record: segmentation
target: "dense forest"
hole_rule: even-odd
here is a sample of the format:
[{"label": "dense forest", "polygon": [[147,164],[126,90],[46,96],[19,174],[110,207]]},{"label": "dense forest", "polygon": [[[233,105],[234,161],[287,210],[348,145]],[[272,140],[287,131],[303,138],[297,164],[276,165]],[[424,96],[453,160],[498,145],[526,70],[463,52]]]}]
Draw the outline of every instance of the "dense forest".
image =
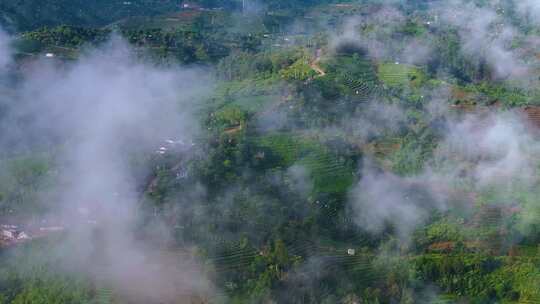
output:
[{"label": "dense forest", "polygon": [[0,304],[67,303],[540,303],[540,144],[540,52],[540,11],[536,1],[450,1],[210,0],[190,1],[146,0],[112,1],[13,0],[0,2],[0,154]]}]

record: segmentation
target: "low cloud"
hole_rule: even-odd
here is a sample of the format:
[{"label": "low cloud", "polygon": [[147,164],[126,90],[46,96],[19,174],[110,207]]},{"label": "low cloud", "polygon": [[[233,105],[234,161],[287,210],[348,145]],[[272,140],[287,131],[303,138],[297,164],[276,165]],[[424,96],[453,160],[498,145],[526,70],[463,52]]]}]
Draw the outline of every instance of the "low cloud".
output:
[{"label": "low cloud", "polygon": [[344,23],[341,31],[331,36],[331,46],[335,49],[344,43],[351,44],[355,44],[367,51],[367,55],[378,60],[395,61],[411,64],[422,64],[427,63],[432,53],[432,46],[429,37],[412,37],[399,32],[407,24],[407,17],[400,11],[391,5],[386,5],[371,14],[350,17]]},{"label": "low cloud", "polygon": [[1,71],[7,67],[7,66],[11,61],[11,57],[10,40],[9,36],[0,28],[0,71]]},{"label": "low cloud", "polygon": [[[462,208],[472,208],[474,201],[464,205],[459,202],[472,200],[465,193],[469,192],[476,193],[495,187],[501,191],[511,191],[512,183],[516,181],[523,185],[530,187],[538,183],[536,166],[533,156],[540,152],[540,147],[537,143],[531,130],[524,122],[525,117],[518,111],[470,114],[462,118],[447,118],[444,137],[433,152],[433,157],[425,161],[424,168],[420,173],[409,176],[400,176],[377,167],[373,161],[366,160],[362,166],[360,182],[350,192],[351,210],[356,223],[362,228],[377,234],[386,230],[393,231],[403,240],[409,240],[414,230],[426,222],[433,213]],[[514,201],[502,201],[503,204],[512,205]],[[458,185],[467,185],[466,191]]]},{"label": "low cloud", "polygon": [[485,60],[492,69],[495,79],[517,79],[526,77],[530,72],[527,65],[521,59],[517,51],[512,48],[512,44],[520,35],[518,30],[504,20],[492,7],[486,6],[481,7],[469,2],[454,0],[433,7],[433,13],[437,14],[441,22],[457,28],[461,39],[462,49],[465,54],[479,62]]},{"label": "low cloud", "polygon": [[[209,296],[214,291],[201,266],[188,248],[180,248],[170,251],[167,230],[154,235],[150,243],[134,234],[141,194],[140,183],[131,162],[134,158],[153,153],[167,141],[189,143],[198,132],[198,123],[194,117],[198,101],[213,87],[206,71],[177,67],[159,68],[138,58],[124,40],[114,36],[105,46],[83,53],[76,62],[63,63],[43,58],[27,63],[15,88],[5,88],[12,93],[1,98],[7,112],[1,123],[0,149],[3,155],[12,155],[22,151],[40,150],[41,145],[61,145],[57,160],[59,181],[54,197],[58,202],[48,216],[51,222],[64,227],[67,233],[65,243],[78,254],[65,261],[85,273],[110,283],[120,295],[144,303],[171,303],[202,295]],[[4,43],[8,38],[0,35],[0,65],[8,62]],[[49,204],[43,197],[43,204]]]}]

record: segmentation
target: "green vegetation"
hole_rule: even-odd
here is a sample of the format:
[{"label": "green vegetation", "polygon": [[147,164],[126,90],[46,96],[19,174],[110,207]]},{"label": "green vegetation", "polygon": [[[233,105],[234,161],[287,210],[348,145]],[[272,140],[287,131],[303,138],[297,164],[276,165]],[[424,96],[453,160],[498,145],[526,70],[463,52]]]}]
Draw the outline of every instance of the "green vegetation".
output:
[{"label": "green vegetation", "polygon": [[425,76],[421,71],[414,67],[406,64],[394,63],[383,63],[378,66],[378,75],[380,80],[385,84],[391,87],[396,86],[421,86],[425,80]]},{"label": "green vegetation", "polygon": [[[15,1],[3,1],[0,5],[0,24],[6,25],[21,30],[32,30],[44,26],[54,26],[64,24],[86,26],[102,26],[123,18],[135,15],[153,15],[173,10],[178,9],[177,1],[148,1],[138,0],[126,1],[114,0],[110,1],[106,0],[82,1],[82,0],[73,1],[67,0],[35,1],[13,0]],[[105,14],[102,12],[109,12]]]},{"label": "green vegetation", "polygon": [[[526,81],[496,76],[496,70],[470,54],[455,24],[438,23],[428,12],[428,1],[405,1],[389,9],[378,1],[268,0],[248,3],[242,12],[242,1],[201,0],[188,2],[195,7],[182,9],[177,1],[12,1],[0,2],[0,21],[17,33],[14,41],[16,74],[8,81],[17,82],[34,59],[53,54],[59,66],[69,65],[94,47],[101,47],[116,35],[125,40],[142,59],[159,66],[194,66],[212,74],[212,92],[197,102],[198,110],[193,128],[198,130],[188,153],[145,151],[145,155],[125,155],[136,174],[137,207],[136,239],[153,241],[150,231],[157,221],[167,233],[169,244],[155,246],[194,249],[189,253],[201,259],[204,271],[229,303],[532,303],[540,301],[540,202],[537,147],[535,133],[511,142],[516,132],[497,124],[493,135],[482,128],[498,113],[514,111],[521,120],[524,106],[535,106],[540,96],[536,82],[539,70],[533,65]],[[65,245],[61,236],[33,240],[8,248],[0,247],[0,303],[127,303],[107,281],[64,266],[61,255],[38,255]],[[55,189],[68,189],[71,183],[59,174],[68,164],[58,162],[70,143],[43,138],[44,143],[0,152],[0,220],[38,219],[58,205]],[[414,56],[416,43],[425,42],[433,49],[419,61],[403,55],[412,42]],[[537,26],[515,28],[521,33],[539,33]],[[356,196],[366,195],[370,201],[368,206],[356,203]],[[0,122],[3,118],[6,92],[0,99]],[[472,140],[475,147],[453,145],[461,140]],[[363,187],[362,181],[373,179],[373,188]],[[501,135],[494,148],[488,142]],[[502,10],[499,15],[512,21]],[[385,46],[385,52],[373,49]]]},{"label": "green vegetation", "polygon": [[1,255],[3,262],[0,268],[0,303],[15,303],[19,304],[32,303],[92,303],[96,290],[93,286],[89,278],[82,278],[78,275],[60,274],[54,271],[62,262],[62,257],[45,256],[41,253],[47,251],[51,253],[55,251],[55,243],[53,239],[46,241],[37,241],[9,251],[3,251]]},{"label": "green vegetation", "polygon": [[39,214],[44,212],[47,206],[41,202],[47,192],[55,182],[55,177],[51,169],[52,161],[45,156],[41,155],[28,155],[30,156],[4,159],[0,162],[0,209],[2,214],[10,214],[14,215],[21,214]]}]

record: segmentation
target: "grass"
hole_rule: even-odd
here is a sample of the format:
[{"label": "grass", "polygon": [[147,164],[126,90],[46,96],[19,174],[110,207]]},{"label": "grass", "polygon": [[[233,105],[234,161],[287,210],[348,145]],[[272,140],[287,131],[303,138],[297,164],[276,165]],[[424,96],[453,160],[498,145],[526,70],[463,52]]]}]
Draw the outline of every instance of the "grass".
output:
[{"label": "grass", "polygon": [[243,111],[254,113],[264,109],[269,104],[275,101],[279,100],[280,96],[277,90],[278,82],[277,78],[263,78],[259,79],[249,79],[234,81],[223,82],[218,85],[213,96],[203,108],[203,110],[212,111],[222,111],[231,108],[237,108]]},{"label": "grass", "polygon": [[376,72],[371,61],[368,59],[355,54],[351,56],[347,55],[341,55],[326,62],[320,63],[331,77],[335,77],[335,81],[337,81],[345,94],[368,98],[379,89],[379,83]]},{"label": "grass", "polygon": [[300,157],[302,151],[308,150],[314,148],[313,143],[291,135],[286,133],[280,133],[261,137],[256,139],[256,144],[260,146],[265,147],[270,149],[280,157],[282,161],[279,165],[283,167],[288,167],[294,164]]},{"label": "grass", "polygon": [[426,77],[422,71],[416,67],[411,65],[406,64],[386,63],[380,63],[377,68],[377,73],[380,81],[387,85],[391,87],[402,86],[420,86],[424,82]]},{"label": "grass", "polygon": [[315,152],[302,159],[299,163],[310,169],[312,179],[315,191],[325,193],[341,193],[346,192],[353,182],[353,177],[351,168],[346,166],[337,159],[326,153],[319,153]]},{"label": "grass", "polygon": [[251,95],[255,95],[263,93],[274,90],[279,81],[277,77],[268,77],[266,78],[250,78],[242,80],[234,81],[230,81],[225,83],[221,86],[219,88],[218,94],[223,92],[223,90],[227,90],[231,94]]},{"label": "grass", "polygon": [[257,139],[257,145],[271,149],[275,153],[281,158],[281,162],[275,166],[286,168],[296,164],[306,167],[310,173],[311,180],[314,186],[313,191],[316,193],[345,193],[352,184],[354,179],[352,168],[336,156],[331,154],[323,144],[312,139],[285,133],[281,133],[262,137]]},{"label": "grass", "polygon": [[280,96],[278,95],[273,95],[269,95],[247,96],[242,96],[234,98],[234,101],[226,105],[225,107],[233,106],[238,107],[245,111],[250,112],[257,112],[265,108],[265,106],[279,100]]}]

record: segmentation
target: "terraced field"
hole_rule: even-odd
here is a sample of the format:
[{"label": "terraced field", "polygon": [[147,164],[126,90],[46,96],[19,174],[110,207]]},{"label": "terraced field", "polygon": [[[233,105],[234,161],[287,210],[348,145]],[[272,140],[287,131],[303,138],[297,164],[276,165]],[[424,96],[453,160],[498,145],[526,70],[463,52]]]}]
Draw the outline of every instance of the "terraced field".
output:
[{"label": "terraced field", "polygon": [[354,169],[348,164],[328,152],[323,145],[314,140],[293,135],[287,134],[277,134],[256,139],[256,145],[268,148],[275,152],[282,159],[281,166],[288,167],[297,164],[306,167],[310,174],[313,184],[315,193],[343,193],[349,188],[354,179]]},{"label": "terraced field", "polygon": [[308,167],[310,171],[313,179],[314,187],[318,192],[329,193],[344,193],[352,185],[353,179],[352,169],[336,158],[326,153],[320,153],[314,152],[301,159],[298,164]]},{"label": "terraced field", "polygon": [[330,62],[326,63],[326,71],[332,75],[336,71],[340,71],[333,75],[339,83],[343,85],[347,93],[362,101],[367,101],[376,94],[380,94],[382,90],[376,71],[370,59],[366,57],[354,56],[339,56]]},{"label": "terraced field", "polygon": [[421,84],[424,80],[425,76],[422,71],[415,67],[411,65],[403,64],[395,62],[397,63],[382,63],[378,65],[377,70],[378,77],[381,82],[391,87],[400,86],[415,86]]}]

